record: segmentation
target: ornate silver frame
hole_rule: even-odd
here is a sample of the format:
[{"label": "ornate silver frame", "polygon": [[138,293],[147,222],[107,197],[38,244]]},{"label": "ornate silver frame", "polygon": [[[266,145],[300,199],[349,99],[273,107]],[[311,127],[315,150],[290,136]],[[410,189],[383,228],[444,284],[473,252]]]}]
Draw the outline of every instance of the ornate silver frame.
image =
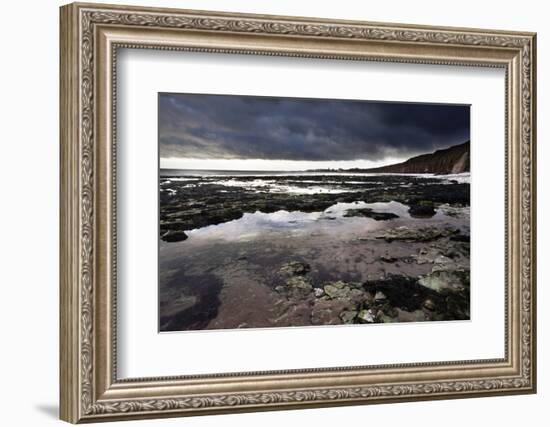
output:
[{"label": "ornate silver frame", "polygon": [[[61,419],[74,423],[82,422],[296,408],[527,393],[536,391],[535,288],[536,207],[535,166],[535,34],[531,33],[343,21],[90,4],[73,4],[61,7],[61,41],[60,128],[61,141],[60,298],[60,350]],[[119,47],[325,58],[500,67],[506,69],[506,177],[506,338],[504,359],[434,363],[248,373],[185,377],[118,380],[116,373],[116,232],[114,170],[117,163],[113,153],[116,125],[116,52]]]}]

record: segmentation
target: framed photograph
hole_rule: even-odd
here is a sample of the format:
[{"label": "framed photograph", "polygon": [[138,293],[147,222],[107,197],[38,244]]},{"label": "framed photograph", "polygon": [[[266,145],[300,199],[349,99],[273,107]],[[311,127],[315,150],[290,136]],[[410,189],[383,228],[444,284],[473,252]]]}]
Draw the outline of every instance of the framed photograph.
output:
[{"label": "framed photograph", "polygon": [[87,4],[73,4],[61,7],[61,277],[60,350],[61,418],[72,423],[282,409],[531,393],[536,391],[535,278],[536,195],[535,170],[535,34],[529,33]]}]

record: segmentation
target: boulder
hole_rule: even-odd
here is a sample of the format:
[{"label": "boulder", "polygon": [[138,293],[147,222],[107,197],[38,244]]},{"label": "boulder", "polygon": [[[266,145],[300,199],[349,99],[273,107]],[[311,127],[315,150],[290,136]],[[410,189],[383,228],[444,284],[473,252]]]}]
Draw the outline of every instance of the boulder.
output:
[{"label": "boulder", "polygon": [[163,234],[162,234],[161,238],[163,241],[170,242],[175,242],[184,241],[188,238],[187,234],[183,231],[173,230],[168,230],[168,231]]}]

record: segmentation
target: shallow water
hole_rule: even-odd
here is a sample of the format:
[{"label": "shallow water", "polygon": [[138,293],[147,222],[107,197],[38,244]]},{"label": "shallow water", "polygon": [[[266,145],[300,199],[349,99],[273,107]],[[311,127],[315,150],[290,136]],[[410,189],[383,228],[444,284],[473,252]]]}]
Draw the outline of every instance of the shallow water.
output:
[{"label": "shallow water", "polygon": [[[338,280],[361,283],[394,274],[415,277],[429,272],[432,265],[413,262],[421,249],[431,247],[432,242],[388,242],[376,237],[387,230],[400,227],[421,228],[425,227],[458,229],[465,235],[470,234],[470,207],[440,205],[432,217],[419,218],[411,217],[408,205],[395,201],[368,203],[370,190],[392,188],[388,194],[414,194],[415,188],[426,188],[423,183],[436,182],[436,189],[453,181],[469,182],[469,173],[458,176],[432,176],[383,178],[376,174],[350,175],[349,179],[338,174],[333,177],[301,174],[297,175],[288,174],[281,178],[270,173],[266,177],[257,174],[233,176],[173,176],[160,178],[160,191],[172,200],[180,200],[181,212],[185,212],[186,200],[190,199],[190,204],[212,200],[223,210],[225,200],[243,207],[242,218],[184,231],[188,237],[184,242],[159,242],[159,299],[162,330],[218,329],[239,327],[243,322],[252,327],[306,325],[307,321],[297,315],[285,324],[273,323],[282,297],[274,289],[280,282],[280,269],[286,263],[296,261],[307,263],[312,268],[308,274],[314,287]],[[357,200],[349,203],[338,202],[314,212],[279,210],[274,212],[246,211],[242,197],[257,199],[278,198],[287,193],[291,199],[303,194],[304,200],[317,200],[317,193],[321,200]],[[358,209],[370,209],[375,212],[396,214],[397,218],[381,220],[360,216],[346,216],[347,212]],[[380,260],[382,255],[401,260],[388,263]],[[220,203],[219,193],[230,196]],[[350,197],[340,197],[335,193],[349,193]],[[443,239],[443,245],[449,244],[448,239]]]},{"label": "shallow water", "polygon": [[[321,233],[333,238],[337,236],[348,238],[354,235],[387,227],[395,227],[404,225],[427,224],[426,219],[412,218],[408,212],[409,206],[393,201],[386,203],[367,203],[363,202],[347,203],[338,203],[321,212],[308,213],[297,211],[290,212],[282,210],[272,213],[257,212],[244,214],[242,218],[220,224],[187,231],[186,234],[190,237],[184,243],[186,247],[199,243],[205,243],[209,240],[213,241],[220,240],[233,242],[240,241],[246,241],[260,237],[264,238],[278,234],[285,234],[300,237]],[[366,209],[368,208],[378,212],[397,214],[399,218],[383,221],[377,221],[371,218],[363,217],[345,217],[346,212],[356,209]],[[439,208],[428,223],[432,224],[444,222],[450,218]],[[461,208],[462,215],[469,215],[469,208]],[[168,247],[174,244],[163,244]]]}]

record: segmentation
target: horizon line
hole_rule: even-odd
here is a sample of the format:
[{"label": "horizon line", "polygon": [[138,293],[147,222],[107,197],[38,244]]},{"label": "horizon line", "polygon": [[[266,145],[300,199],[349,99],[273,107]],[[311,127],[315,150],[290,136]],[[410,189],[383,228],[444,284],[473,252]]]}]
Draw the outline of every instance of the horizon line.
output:
[{"label": "horizon line", "polygon": [[202,170],[227,171],[227,170],[240,171],[301,171],[324,170],[328,169],[337,170],[341,169],[343,170],[356,168],[361,169],[366,169],[385,166],[404,161],[407,158],[395,157],[387,157],[381,161],[366,160],[362,159],[348,160],[318,161],[296,160],[286,160],[278,159],[274,160],[260,159],[235,159],[213,158],[208,159],[200,158],[161,158],[159,162],[159,169]]}]

